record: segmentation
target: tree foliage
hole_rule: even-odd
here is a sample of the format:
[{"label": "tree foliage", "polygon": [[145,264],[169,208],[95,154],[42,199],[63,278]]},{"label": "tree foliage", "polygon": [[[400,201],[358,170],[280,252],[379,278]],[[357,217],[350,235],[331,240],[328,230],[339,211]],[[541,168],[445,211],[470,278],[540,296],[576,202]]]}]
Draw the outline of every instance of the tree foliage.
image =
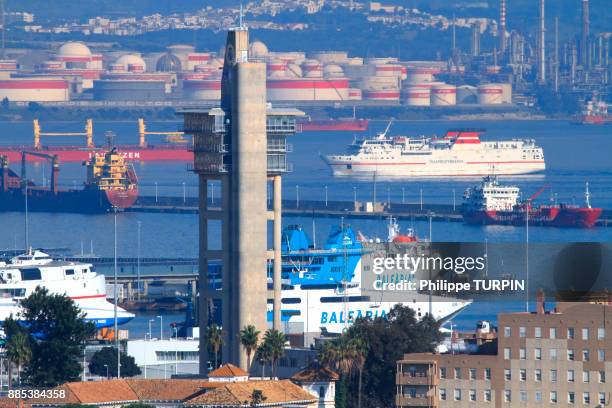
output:
[{"label": "tree foliage", "polygon": [[259,340],[260,331],[256,330],[255,326],[251,325],[247,325],[240,331],[239,335],[241,344],[244,348],[246,352],[247,356],[247,371],[250,372],[251,362],[251,358],[253,353],[257,348]]},{"label": "tree foliage", "polygon": [[14,320],[5,322],[5,327],[9,338],[18,325],[29,340],[31,355],[25,369],[24,376],[29,385],[41,387],[53,387],[66,382],[79,380],[81,371],[81,360],[83,353],[85,340],[91,337],[95,332],[95,325],[84,320],[84,315],[71,299],[63,295],[49,294],[48,290],[39,287],[28,297],[21,301],[22,310],[19,317],[20,324],[15,324]]},{"label": "tree foliage", "polygon": [[428,315],[417,321],[414,310],[397,304],[385,318],[366,319],[360,318],[340,337],[320,346],[319,359],[322,363],[337,371],[341,376],[336,397],[336,406],[340,408],[364,406],[394,406],[396,362],[402,358],[405,353],[432,352],[442,339],[438,324]]},{"label": "tree foliage", "polygon": [[[108,366],[108,373],[111,378],[117,373],[117,349],[114,347],[105,347],[94,353],[89,364],[89,371],[93,374],[101,376],[107,376],[107,370],[106,366]],[[136,364],[134,358],[128,355],[124,352],[121,352],[121,377],[132,377],[141,374],[141,369]]]}]

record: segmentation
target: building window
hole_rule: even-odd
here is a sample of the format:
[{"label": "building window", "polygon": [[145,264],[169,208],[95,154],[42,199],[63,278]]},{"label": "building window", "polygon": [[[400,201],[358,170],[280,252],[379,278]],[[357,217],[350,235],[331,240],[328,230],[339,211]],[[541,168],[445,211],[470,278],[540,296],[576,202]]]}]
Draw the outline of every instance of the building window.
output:
[{"label": "building window", "polygon": [[568,328],[567,331],[567,339],[574,339],[574,328]]},{"label": "building window", "polygon": [[511,357],[511,349],[509,348],[504,348],[504,358],[505,360],[509,360]]},{"label": "building window", "polygon": [[574,392],[568,392],[568,401],[566,401],[570,404],[574,404],[575,402],[575,396]]},{"label": "building window", "polygon": [[542,332],[541,327],[536,327],[535,326],[534,333],[535,338],[541,338],[542,336]]},{"label": "building window", "polygon": [[590,381],[590,375],[589,371],[583,371],[583,376],[582,374],[583,379],[583,383],[589,383]]},{"label": "building window", "polygon": [[505,390],[504,393],[504,401],[507,402],[511,402],[511,390]]},{"label": "building window", "polygon": [[551,391],[550,394],[550,402],[556,404],[557,402],[557,392],[555,391]]},{"label": "building window", "polygon": [[526,381],[527,376],[526,369],[520,369],[520,381]]},{"label": "building window", "polygon": [[582,354],[582,360],[586,362],[588,362],[590,359],[590,354],[588,349],[583,349]]},{"label": "building window", "polygon": [[471,389],[469,392],[469,400],[472,401],[476,401],[476,391],[475,389]]},{"label": "building window", "polygon": [[492,393],[491,390],[484,390],[483,394],[483,398],[485,402],[491,402],[492,397]]},{"label": "building window", "polygon": [[527,391],[521,390],[520,393],[520,401],[523,402],[527,402]]},{"label": "building window", "polygon": [[504,377],[506,381],[511,381],[511,370],[509,369],[504,369]]},{"label": "building window", "polygon": [[446,369],[445,367],[441,367],[440,370],[440,378],[442,379],[446,379]]},{"label": "building window", "polygon": [[599,374],[599,383],[605,383],[606,381],[606,375],[605,371],[600,371]]},{"label": "building window", "polygon": [[469,379],[471,380],[475,380],[476,378],[477,370],[474,368],[470,368],[469,371]]},{"label": "building window", "polygon": [[605,328],[601,328],[601,327],[597,329],[597,339],[600,340],[604,340],[605,338]]},{"label": "building window", "polygon": [[605,406],[606,404],[606,394],[603,392],[599,392],[598,396],[599,402],[599,403],[601,406]]},{"label": "building window", "polygon": [[583,392],[583,404],[587,405],[590,404],[590,396],[589,392]]},{"label": "building window", "polygon": [[507,337],[511,337],[511,327],[506,326],[505,328],[504,326],[504,337],[509,338]]},{"label": "building window", "polygon": [[521,338],[525,338],[526,336],[526,328],[522,326],[519,329],[519,335]]},{"label": "building window", "polygon": [[567,373],[567,381],[570,382],[574,382],[575,380],[574,370],[568,370]]},{"label": "building window", "polygon": [[556,383],[557,381],[557,370],[555,369],[551,369],[550,372],[550,378],[551,382]]},{"label": "building window", "polygon": [[541,382],[542,380],[542,373],[541,369],[535,369],[535,373],[534,378],[536,382]]},{"label": "building window", "polygon": [[440,388],[439,393],[439,399],[442,401],[446,401],[447,397],[446,389],[442,388]]},{"label": "building window", "polygon": [[549,338],[552,339],[556,339],[557,335],[557,329],[555,327],[551,327],[549,330]]},{"label": "building window", "polygon": [[455,389],[454,392],[454,400],[456,401],[460,401],[461,399],[461,389]]},{"label": "building window", "polygon": [[589,338],[589,329],[587,328],[583,328],[582,331],[582,340],[588,340]]},{"label": "building window", "polygon": [[461,379],[461,368],[455,368],[454,371],[454,375],[455,379]]},{"label": "building window", "polygon": [[598,349],[597,353],[598,355],[598,361],[600,362],[604,362],[605,360],[605,350],[601,349]]},{"label": "building window", "polygon": [[526,349],[524,348],[520,348],[520,359],[522,360],[526,360]]},{"label": "building window", "polygon": [[484,373],[484,379],[487,380],[491,380],[491,369],[489,368],[485,368]]},{"label": "building window", "polygon": [[556,361],[557,359],[557,350],[556,348],[552,348],[549,350],[550,360]]},{"label": "building window", "polygon": [[541,348],[537,348],[533,351],[535,351],[535,360],[541,360],[542,358],[542,350]]},{"label": "building window", "polygon": [[537,402],[541,402],[542,400],[542,392],[540,391],[536,391],[535,394],[535,401]]},{"label": "building window", "polygon": [[574,361],[575,357],[574,354],[574,350],[572,349],[568,349],[567,352],[567,357],[568,361]]}]

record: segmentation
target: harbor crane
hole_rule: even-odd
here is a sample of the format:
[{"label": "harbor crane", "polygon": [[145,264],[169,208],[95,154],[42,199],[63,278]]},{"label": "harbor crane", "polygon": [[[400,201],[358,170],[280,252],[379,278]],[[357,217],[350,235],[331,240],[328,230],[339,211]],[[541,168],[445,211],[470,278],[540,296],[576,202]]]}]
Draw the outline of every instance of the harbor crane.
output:
[{"label": "harbor crane", "polygon": [[139,143],[139,148],[144,148],[147,146],[146,139],[146,135],[166,135],[166,142],[177,143],[187,143],[190,141],[183,137],[185,132],[177,131],[147,131],[145,123],[143,118],[139,118],[138,121]]},{"label": "harbor crane", "polygon": [[93,139],[93,123],[92,119],[87,119],[85,128],[85,132],[41,132],[41,128],[38,119],[33,119],[34,137],[34,147],[37,151],[42,149],[41,136],[86,136],[86,144],[87,148],[94,148]]}]

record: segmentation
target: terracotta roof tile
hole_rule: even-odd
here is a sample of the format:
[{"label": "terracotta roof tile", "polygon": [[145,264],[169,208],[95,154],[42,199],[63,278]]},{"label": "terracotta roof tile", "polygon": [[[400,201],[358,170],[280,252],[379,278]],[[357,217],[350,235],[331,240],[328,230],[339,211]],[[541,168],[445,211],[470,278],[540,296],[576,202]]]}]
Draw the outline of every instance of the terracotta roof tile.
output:
[{"label": "terracotta roof tile", "polygon": [[5,397],[0,397],[0,408],[17,408],[19,404],[17,399]]},{"label": "terracotta roof tile", "polygon": [[230,363],[223,365],[212,371],[207,375],[210,377],[239,377],[248,376],[247,372],[236,366]]},{"label": "terracotta roof tile", "polygon": [[263,404],[282,404],[304,402],[311,403],[317,401],[314,397],[300,387],[289,380],[283,380],[279,381],[271,380],[259,380],[257,381],[246,381],[242,382],[226,383],[221,387],[199,395],[186,401],[184,405],[201,406],[225,406],[246,405],[250,404],[252,393],[256,390],[260,390],[265,398]]},{"label": "terracotta roof tile", "polygon": [[27,404],[38,405],[90,404],[113,402],[130,402],[137,401],[140,399],[124,379],[118,380],[114,380],[83,382],[73,382],[64,384],[55,388],[57,390],[64,390],[66,394],[64,398],[40,398],[27,400]]},{"label": "terracotta roof tile", "polygon": [[181,401],[195,394],[204,389],[216,388],[224,384],[222,383],[209,383],[208,381],[200,379],[173,379],[169,380],[157,379],[127,379],[125,380],[136,394],[140,400],[155,401]]},{"label": "terracotta roof tile", "polygon": [[317,362],[314,362],[306,368],[298,372],[291,377],[292,380],[299,382],[306,382],[329,381],[335,381],[339,380],[339,375],[335,372],[322,365]]}]

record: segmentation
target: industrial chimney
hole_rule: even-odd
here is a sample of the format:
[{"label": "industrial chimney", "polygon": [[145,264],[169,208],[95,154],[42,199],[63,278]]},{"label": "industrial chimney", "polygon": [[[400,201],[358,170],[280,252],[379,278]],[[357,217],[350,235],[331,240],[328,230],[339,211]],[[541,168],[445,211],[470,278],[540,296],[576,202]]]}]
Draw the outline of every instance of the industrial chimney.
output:
[{"label": "industrial chimney", "polygon": [[540,0],[540,19],[539,30],[540,28],[538,43],[538,82],[542,84],[546,83],[546,67],[545,44],[545,0]]},{"label": "industrial chimney", "polygon": [[584,68],[588,68],[590,66],[589,55],[589,33],[590,29],[589,24],[590,17],[589,16],[589,0],[582,0],[582,35],[580,47],[580,63]]}]

